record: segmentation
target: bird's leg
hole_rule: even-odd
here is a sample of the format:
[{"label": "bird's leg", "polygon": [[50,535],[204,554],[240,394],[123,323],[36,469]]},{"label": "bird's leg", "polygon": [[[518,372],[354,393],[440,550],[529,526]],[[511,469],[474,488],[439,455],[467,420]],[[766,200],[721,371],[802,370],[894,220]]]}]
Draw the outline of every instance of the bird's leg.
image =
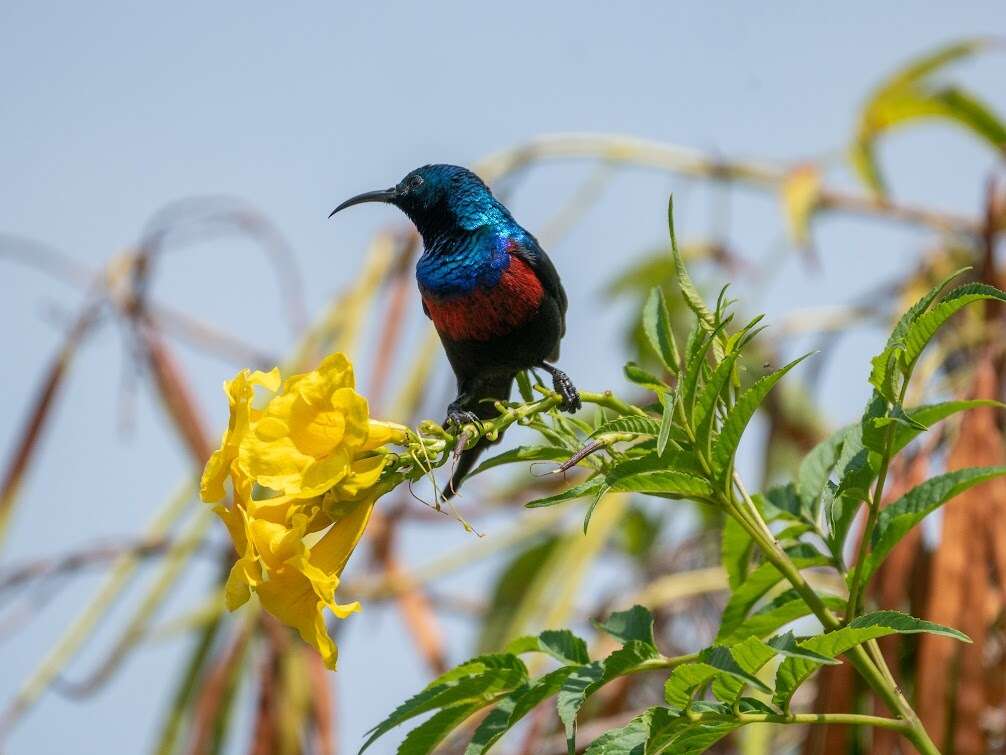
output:
[{"label": "bird's leg", "polygon": [[457,429],[469,424],[475,425],[481,433],[483,427],[481,419],[472,411],[465,408],[469,401],[470,397],[467,392],[459,392],[457,398],[449,404],[445,421],[443,426],[452,425]]},{"label": "bird's leg", "polygon": [[552,365],[542,362],[538,366],[550,373],[553,379],[553,389],[561,396],[562,400],[559,406],[560,410],[572,413],[576,412],[581,408],[582,404],[578,391],[569,377],[563,371]]}]

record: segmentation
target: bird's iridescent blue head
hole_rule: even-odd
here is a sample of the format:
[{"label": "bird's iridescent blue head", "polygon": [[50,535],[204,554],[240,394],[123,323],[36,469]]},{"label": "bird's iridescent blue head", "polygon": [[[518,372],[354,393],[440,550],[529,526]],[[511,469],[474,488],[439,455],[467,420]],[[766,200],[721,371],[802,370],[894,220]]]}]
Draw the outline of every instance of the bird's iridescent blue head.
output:
[{"label": "bird's iridescent blue head", "polygon": [[445,164],[425,165],[410,172],[395,186],[388,189],[369,192],[352,197],[338,206],[329,217],[350,206],[366,202],[381,202],[393,204],[406,213],[416,226],[427,245],[439,235],[453,230],[470,231],[484,225],[512,220],[508,212],[493,196],[490,190],[478,176],[463,167]]}]

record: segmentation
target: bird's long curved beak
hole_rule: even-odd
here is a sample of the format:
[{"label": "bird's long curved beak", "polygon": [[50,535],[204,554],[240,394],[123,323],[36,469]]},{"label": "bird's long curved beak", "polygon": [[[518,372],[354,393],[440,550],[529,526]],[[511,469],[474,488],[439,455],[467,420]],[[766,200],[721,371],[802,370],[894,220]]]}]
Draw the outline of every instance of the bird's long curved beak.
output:
[{"label": "bird's long curved beak", "polygon": [[351,206],[368,202],[381,202],[385,203],[392,202],[396,195],[395,187],[389,189],[366,192],[355,196],[343,202],[330,213],[329,218],[340,211]]}]

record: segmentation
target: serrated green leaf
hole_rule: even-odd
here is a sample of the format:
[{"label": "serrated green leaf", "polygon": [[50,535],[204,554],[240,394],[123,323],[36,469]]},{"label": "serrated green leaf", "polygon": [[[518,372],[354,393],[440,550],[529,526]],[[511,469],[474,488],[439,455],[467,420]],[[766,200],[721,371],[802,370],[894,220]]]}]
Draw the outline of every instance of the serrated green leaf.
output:
[{"label": "serrated green leaf", "polygon": [[839,665],[840,662],[831,657],[819,653],[810,648],[806,648],[799,644],[793,633],[790,631],[772,638],[764,643],[770,648],[781,655],[810,661],[823,665]]},{"label": "serrated green leaf", "polygon": [[506,647],[505,652],[517,655],[528,652],[543,652],[566,664],[585,664],[590,662],[586,642],[568,629],[561,630],[546,630],[535,636],[524,636],[513,641]]},{"label": "serrated green leaf", "polygon": [[[1006,404],[993,400],[978,399],[974,400],[961,400],[949,401],[907,409],[906,414],[909,418],[922,425],[928,427],[958,412],[981,407],[1006,408]],[[895,454],[906,447],[921,431],[913,427],[898,426],[895,430],[891,454]]]},{"label": "serrated green leaf", "polygon": [[820,509],[821,499],[841,454],[842,448],[849,430],[843,429],[833,434],[813,448],[803,459],[798,467],[796,488],[802,507],[808,514],[810,521],[817,521],[817,513]]},{"label": "serrated green leaf", "polygon": [[[764,665],[777,655],[778,651],[759,639],[752,636],[743,641],[730,646],[730,651],[737,664],[747,673],[753,675],[758,673]],[[713,695],[722,702],[732,703],[739,699],[746,684],[745,680],[730,675],[722,674],[713,680],[712,689]]]},{"label": "serrated green leaf", "polygon": [[647,754],[659,755],[666,752],[676,755],[698,755],[705,752],[717,742],[723,739],[742,725],[741,721],[729,720],[702,722],[693,722],[685,718],[673,727],[668,727],[668,731],[657,730],[653,731],[646,747]]},{"label": "serrated green leaf", "polygon": [[656,469],[633,472],[627,472],[618,465],[610,470],[605,479],[611,490],[623,492],[635,492],[677,498],[689,498],[699,500],[709,499],[712,495],[712,488],[705,479],[688,473],[672,469]]},{"label": "serrated green leaf", "polygon": [[596,437],[600,435],[611,433],[630,433],[655,437],[659,434],[661,424],[658,420],[648,417],[643,417],[636,415],[627,415],[607,421],[592,432],[590,437]]},{"label": "serrated green leaf", "polygon": [[890,552],[906,533],[928,515],[954,497],[975,485],[1006,474],[1006,467],[985,467],[959,470],[936,476],[920,484],[900,498],[880,511],[871,542],[871,549],[865,560],[862,579],[867,580],[875,573]]},{"label": "serrated green leaf", "polygon": [[666,394],[660,394],[659,398],[663,410],[657,440],[657,454],[662,456],[667,448],[667,444],[670,438],[673,425],[673,418],[674,410],[673,401],[668,401]]},{"label": "serrated green leaf", "polygon": [[713,463],[718,474],[725,474],[731,466],[742,435],[748,423],[771,389],[786,373],[810,355],[805,354],[776,371],[759,379],[750,387],[741,393],[727,415],[720,432],[713,445]]},{"label": "serrated green leaf", "polygon": [[[732,592],[722,614],[720,627],[716,640],[721,642],[735,633],[755,604],[760,599],[784,578],[777,568],[769,562],[764,562],[748,575],[747,579]],[[790,550],[791,561],[800,569],[828,564],[829,560],[806,544]]]},{"label": "serrated green leaf", "polygon": [[594,622],[595,627],[614,637],[624,644],[633,641],[638,641],[654,645],[653,624],[653,617],[650,611],[641,605],[635,605],[629,609],[612,613],[608,618],[603,621]]},{"label": "serrated green leaf", "polygon": [[585,535],[588,530],[590,521],[594,511],[604,497],[611,489],[608,485],[602,485],[596,492],[593,499],[588,507],[584,517],[583,526],[583,531]]},{"label": "serrated green leaf", "polygon": [[633,719],[627,724],[621,727],[607,731],[594,740],[585,752],[585,755],[643,755],[646,744],[650,737],[651,729],[656,721],[662,722],[672,716],[666,708],[658,707],[653,707]]},{"label": "serrated green leaf", "polygon": [[911,323],[904,337],[905,348],[901,356],[902,370],[907,375],[925,347],[940,326],[954,314],[969,303],[984,300],[1006,301],[1006,293],[992,286],[981,283],[971,283],[949,291],[944,298],[932,306]]},{"label": "serrated green leaf", "polygon": [[515,690],[499,702],[496,709],[479,725],[463,755],[480,755],[490,749],[495,742],[524,718],[529,712],[546,699],[558,693],[567,678],[578,666],[565,666],[544,675],[525,688]]},{"label": "serrated green leaf", "polygon": [[637,364],[631,361],[624,364],[623,371],[627,379],[652,391],[656,392],[667,390],[668,386],[656,376],[641,367]]},{"label": "serrated green leaf", "polygon": [[[714,646],[705,649],[699,653],[699,661],[713,667],[722,673],[729,675],[764,692],[772,692],[769,687],[752,673],[747,671],[733,656],[733,648],[725,646]],[[740,646],[749,650],[751,642],[746,641]]]},{"label": "serrated green leaf", "polygon": [[588,665],[577,667],[566,678],[558,692],[557,707],[560,719],[564,726],[569,752],[575,753],[576,719],[579,711],[588,696],[597,688],[597,684],[603,676],[603,666],[599,663],[595,662]]},{"label": "serrated green leaf", "polygon": [[691,662],[675,666],[665,683],[664,692],[665,700],[669,705],[679,708],[687,708],[696,690],[703,687],[719,675],[720,671],[712,665],[700,662]]},{"label": "serrated green leaf", "polygon": [[479,656],[438,677],[423,690],[402,703],[383,721],[368,732],[369,736],[361,748],[361,753],[382,735],[404,722],[428,711],[470,703],[482,707],[527,682],[527,669],[516,656],[499,654]]},{"label": "serrated green leaf", "polygon": [[[969,638],[959,631],[930,622],[918,619],[896,611],[880,611],[855,618],[846,626],[830,632],[805,639],[797,643],[802,647],[824,656],[834,658],[864,642],[891,634],[931,633],[952,637],[961,641],[970,642]],[[787,709],[791,698],[796,690],[821,664],[801,658],[787,658],[779,667],[776,678],[776,690],[772,700],[781,707]]]},{"label": "serrated green leaf", "polygon": [[465,750],[463,755],[481,755],[489,750],[496,741],[505,734],[511,726],[510,719],[519,697],[528,691],[529,687],[523,687],[518,689],[501,699],[489,714],[487,714],[479,724]]},{"label": "serrated green leaf", "polygon": [[716,318],[714,314],[706,305],[701,295],[691,279],[677,245],[673,212],[673,195],[668,200],[668,222],[672,255],[674,262],[677,281],[687,305],[696,316],[700,323],[710,332],[716,327]]},{"label": "serrated green leaf", "polygon": [[652,348],[668,371],[676,374],[680,368],[680,359],[670,323],[670,318],[662,289],[655,286],[651,291],[643,310],[642,321],[644,332]]},{"label": "serrated green leaf", "polygon": [[486,704],[481,702],[456,705],[439,711],[422,724],[409,732],[396,751],[398,755],[427,755],[432,752],[441,741],[453,730]]},{"label": "serrated green leaf", "polygon": [[750,558],[753,547],[753,541],[745,529],[732,517],[726,517],[721,536],[721,561],[727,573],[728,583],[731,589],[735,589],[743,582],[747,575]]},{"label": "serrated green leaf", "polygon": [[725,356],[702,387],[697,396],[691,417],[691,424],[695,428],[696,440],[699,449],[704,451],[708,449],[715,423],[716,405],[729,383],[738,355],[736,351]]},{"label": "serrated green leaf", "polygon": [[538,508],[551,506],[563,502],[594,494],[605,484],[603,476],[594,476],[583,482],[555,495],[545,497],[531,501],[525,504],[525,508]]},{"label": "serrated green leaf", "polygon": [[469,476],[475,475],[497,466],[513,463],[531,461],[564,461],[570,457],[570,451],[565,448],[561,448],[545,446],[519,446],[492,457],[482,462]]},{"label": "serrated green leaf", "polygon": [[[812,611],[795,590],[790,589],[778,595],[765,605],[746,617],[741,624],[730,635],[723,638],[723,643],[729,645],[750,637],[766,637],[788,624],[800,618],[810,615]],[[824,595],[822,598],[827,606],[834,611],[843,611],[846,607],[845,601],[836,596]]]}]

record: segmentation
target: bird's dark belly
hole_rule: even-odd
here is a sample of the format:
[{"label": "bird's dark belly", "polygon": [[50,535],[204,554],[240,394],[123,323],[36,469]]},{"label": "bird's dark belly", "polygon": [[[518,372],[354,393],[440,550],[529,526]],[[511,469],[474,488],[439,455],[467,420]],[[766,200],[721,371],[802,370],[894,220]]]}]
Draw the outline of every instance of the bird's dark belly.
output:
[{"label": "bird's dark belly", "polygon": [[487,340],[454,339],[438,328],[442,342],[452,367],[459,379],[493,373],[512,374],[520,370],[540,364],[544,360],[552,358],[557,350],[561,334],[561,314],[557,303],[550,297],[544,297],[537,309],[526,317],[523,323],[514,327],[508,332],[493,336]]}]

